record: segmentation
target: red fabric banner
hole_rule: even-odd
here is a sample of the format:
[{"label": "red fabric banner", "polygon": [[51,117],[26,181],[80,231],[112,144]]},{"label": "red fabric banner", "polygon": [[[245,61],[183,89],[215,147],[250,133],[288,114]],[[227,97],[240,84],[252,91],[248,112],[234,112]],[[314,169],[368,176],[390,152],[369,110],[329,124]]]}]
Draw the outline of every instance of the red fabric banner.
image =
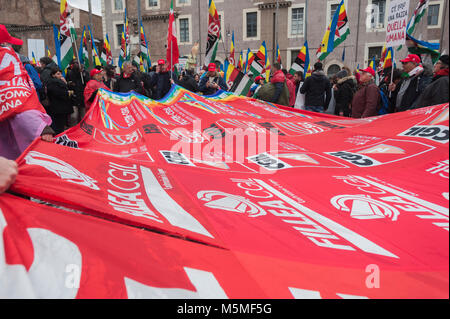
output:
[{"label": "red fabric banner", "polygon": [[262,290],[239,291],[247,298],[448,298],[449,220],[448,104],[364,119],[352,119],[292,110],[249,98],[238,97],[225,93],[207,99],[175,86],[165,100],[155,101],[132,94],[115,94],[102,89],[82,123],[60,135],[56,145],[36,141],[18,161],[20,172],[12,191],[33,197],[127,226],[133,232],[135,227],[197,242],[191,245],[207,246],[225,257],[230,253]]},{"label": "red fabric banner", "polygon": [[43,113],[46,113],[39,100],[32,81],[26,70],[24,68],[17,54],[12,48],[0,47],[0,122],[19,113],[30,110],[37,110]]}]

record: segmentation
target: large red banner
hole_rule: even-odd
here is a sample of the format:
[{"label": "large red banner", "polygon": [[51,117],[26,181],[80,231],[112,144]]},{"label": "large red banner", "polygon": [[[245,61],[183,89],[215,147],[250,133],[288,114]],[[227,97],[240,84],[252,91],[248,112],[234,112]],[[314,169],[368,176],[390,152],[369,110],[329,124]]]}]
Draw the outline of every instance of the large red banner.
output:
[{"label": "large red banner", "polygon": [[[175,86],[165,100],[153,101],[134,94],[115,94],[101,89],[93,108],[79,125],[58,136],[57,145],[37,141],[18,159],[20,173],[12,191],[93,216],[86,219],[95,223],[101,219],[130,232],[127,254],[140,254],[133,247],[133,235],[136,227],[158,233],[158,238],[172,237],[176,241],[204,247],[239,264],[236,269],[250,286],[229,288],[228,297],[271,298],[448,298],[449,229],[448,142],[448,104],[366,119],[353,119],[303,112],[225,93],[213,98],[201,97]],[[87,295],[96,296],[95,288],[86,282]],[[118,259],[108,261],[115,267],[123,267]],[[8,206],[3,211],[20,214],[26,209],[14,211]],[[219,280],[220,285],[227,285],[230,279],[225,276]],[[216,274],[216,264],[207,266],[209,272]],[[159,271],[147,270],[152,277]],[[71,213],[73,219],[85,217]],[[112,297],[131,297],[124,294]],[[109,280],[106,275],[101,280]]]}]

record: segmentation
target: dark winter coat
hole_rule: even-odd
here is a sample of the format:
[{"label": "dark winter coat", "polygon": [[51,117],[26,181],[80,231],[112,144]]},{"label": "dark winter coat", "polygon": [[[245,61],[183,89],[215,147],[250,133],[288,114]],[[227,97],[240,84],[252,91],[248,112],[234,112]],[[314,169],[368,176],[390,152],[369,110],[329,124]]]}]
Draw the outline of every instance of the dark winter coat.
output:
[{"label": "dark winter coat", "polygon": [[47,86],[47,82],[53,77],[51,75],[53,67],[54,68],[58,68],[58,66],[56,63],[52,62],[48,65],[41,71],[40,76],[41,81],[44,86]]},{"label": "dark winter coat", "polygon": [[[210,87],[206,87],[207,82],[211,79],[206,75],[200,80],[199,87],[199,91],[203,93],[203,95],[211,95],[215,94],[218,90],[214,88]],[[217,83],[222,90],[227,91],[228,87],[224,79],[217,74],[217,76],[213,78],[213,82]]]},{"label": "dark winter coat", "polygon": [[[396,107],[396,112],[405,111],[411,109],[414,103],[422,93],[425,89],[432,79],[430,76],[426,76],[423,73],[411,78],[410,82],[402,98],[400,103],[400,107]],[[403,78],[403,80],[399,82],[392,94],[392,98],[395,102],[395,105],[397,105],[397,96],[402,84],[407,80]]]},{"label": "dark winter coat", "polygon": [[49,99],[50,104],[47,108],[47,112],[52,115],[69,114],[73,113],[72,101],[70,97],[68,92],[69,90],[67,84],[60,80],[52,77],[52,78],[48,80],[47,85],[47,95]]},{"label": "dark winter coat", "polygon": [[337,81],[337,90],[334,91],[334,96],[336,103],[335,110],[347,110],[352,101],[354,94],[356,90],[356,78],[353,76],[348,76],[341,79]]},{"label": "dark winter coat", "polygon": [[198,92],[198,85],[196,81],[190,76],[188,75],[184,75],[183,77],[177,84],[182,87],[192,92]]},{"label": "dark winter coat", "polygon": [[378,115],[378,109],[380,105],[381,99],[379,89],[376,85],[373,80],[364,84],[360,84],[358,91],[355,94],[352,100],[352,105],[351,118],[362,118],[374,116]]},{"label": "dark winter coat", "polygon": [[80,71],[70,70],[69,70],[66,78],[68,85],[69,90],[73,90],[75,95],[74,94],[73,102],[74,100],[74,105],[80,107],[85,107],[84,98],[84,90],[86,86],[90,79],[89,75],[87,71],[82,71],[83,77],[83,82],[82,80]]},{"label": "dark winter coat", "polygon": [[171,73],[169,72],[161,72],[153,74],[152,79],[151,79],[153,90],[153,94],[152,98],[156,100],[159,100],[163,98],[170,90],[172,85],[170,80],[171,78]]},{"label": "dark winter coat", "polygon": [[434,76],[432,83],[428,85],[418,99],[414,104],[412,108],[419,108],[429,106],[437,105],[449,102],[449,75],[444,75],[440,76]]},{"label": "dark winter coat", "polygon": [[133,91],[137,93],[142,94],[144,93],[142,85],[140,80],[138,76],[134,73],[132,73],[129,77],[125,77],[123,72],[114,84],[114,89],[112,89],[116,92],[127,93]]},{"label": "dark winter coat", "polygon": [[314,71],[310,77],[306,78],[304,83],[300,90],[300,94],[305,94],[305,106],[320,106],[325,108],[329,105],[331,98],[331,91],[332,87],[329,80],[323,71]]}]

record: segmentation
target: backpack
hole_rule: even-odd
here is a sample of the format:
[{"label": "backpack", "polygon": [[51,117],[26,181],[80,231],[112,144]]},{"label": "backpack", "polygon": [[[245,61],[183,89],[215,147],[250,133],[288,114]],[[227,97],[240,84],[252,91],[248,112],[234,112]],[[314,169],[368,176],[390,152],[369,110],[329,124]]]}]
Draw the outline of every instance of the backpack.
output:
[{"label": "backpack", "polygon": [[389,102],[388,98],[381,88],[379,91],[380,95],[380,104],[377,109],[378,113],[378,115],[384,115],[388,113],[389,107]]}]

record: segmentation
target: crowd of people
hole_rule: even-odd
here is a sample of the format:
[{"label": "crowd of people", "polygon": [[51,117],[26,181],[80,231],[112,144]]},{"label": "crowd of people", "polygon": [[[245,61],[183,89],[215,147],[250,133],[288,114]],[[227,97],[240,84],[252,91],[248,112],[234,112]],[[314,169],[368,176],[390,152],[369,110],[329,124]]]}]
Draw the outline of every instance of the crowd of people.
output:
[{"label": "crowd of people", "polygon": [[[162,59],[147,72],[140,72],[139,63],[128,61],[123,62],[120,74],[116,74],[116,66],[95,67],[89,73],[74,58],[65,74],[51,58],[47,57],[40,58],[40,66],[32,65],[28,57],[18,54],[20,61],[33,83],[38,97],[46,112],[27,111],[6,120],[0,121],[0,132],[3,138],[0,155],[0,193],[12,182],[17,171],[17,166],[14,161],[36,137],[41,136],[44,141],[52,142],[54,136],[79,123],[91,106],[100,88],[123,93],[133,91],[156,100],[162,99],[170,90],[174,83],[192,92],[205,95],[212,95],[221,90],[227,91],[229,89],[219,62],[209,64],[207,69],[196,75],[192,69],[183,70],[179,76],[170,71],[167,62]],[[425,67],[418,55],[410,54],[401,61],[402,69],[385,70],[376,85],[376,72],[371,68],[352,71],[346,67],[330,78],[324,72],[322,62],[315,63],[311,75],[307,77],[299,71],[292,75],[277,62],[272,65],[268,82],[261,76],[256,76],[247,96],[298,109],[322,113],[326,112],[346,117],[363,118],[449,102],[449,55],[442,55],[435,64],[432,71]],[[0,25],[0,49],[5,48],[12,49],[12,45],[20,46],[24,41],[11,37],[3,25]]]}]

